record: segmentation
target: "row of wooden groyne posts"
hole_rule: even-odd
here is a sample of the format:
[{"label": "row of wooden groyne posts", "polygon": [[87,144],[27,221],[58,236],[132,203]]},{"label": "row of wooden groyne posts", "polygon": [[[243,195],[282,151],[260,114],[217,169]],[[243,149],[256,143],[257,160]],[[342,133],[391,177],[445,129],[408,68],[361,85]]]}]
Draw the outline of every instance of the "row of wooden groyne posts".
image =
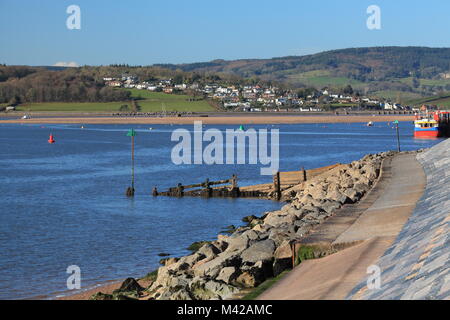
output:
[{"label": "row of wooden groyne posts", "polygon": [[[161,192],[155,187],[152,191],[152,195],[155,196],[183,197],[185,196],[211,198],[216,197],[241,198],[265,198],[277,200],[281,200],[282,184],[280,172],[276,172],[273,176],[273,180],[272,184],[263,184],[255,186],[241,187],[243,188],[238,187],[238,180],[237,175],[234,175],[229,179],[215,181],[211,181],[208,179],[201,183],[188,185],[182,185],[180,182],[176,187],[172,187],[165,191]],[[303,168],[297,173],[298,179],[293,183],[291,185],[303,182],[307,180],[307,171]]]}]

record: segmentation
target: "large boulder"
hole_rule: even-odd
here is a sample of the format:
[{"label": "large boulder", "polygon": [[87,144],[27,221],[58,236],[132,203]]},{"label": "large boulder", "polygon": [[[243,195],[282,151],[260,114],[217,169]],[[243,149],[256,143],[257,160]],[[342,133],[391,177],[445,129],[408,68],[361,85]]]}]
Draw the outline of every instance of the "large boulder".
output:
[{"label": "large boulder", "polygon": [[207,257],[204,254],[197,252],[191,255],[179,258],[179,260],[175,263],[171,264],[167,266],[168,270],[173,273],[182,273],[186,271],[194,265],[199,261],[203,260]]},{"label": "large boulder", "polygon": [[341,203],[332,200],[328,200],[322,204],[321,207],[326,213],[329,216],[336,210],[340,208],[341,207]]},{"label": "large boulder", "polygon": [[280,246],[285,240],[290,240],[295,238],[296,236],[296,230],[299,227],[294,224],[291,225],[284,225],[279,227],[281,228],[277,228],[271,229],[271,230],[269,234],[269,239],[273,241],[274,241],[276,247]]},{"label": "large boulder", "polygon": [[291,246],[290,241],[284,241],[275,251],[274,256],[273,273],[275,277],[284,271],[292,268],[292,257],[293,255]]},{"label": "large boulder", "polygon": [[254,244],[244,251],[241,256],[243,263],[248,263],[252,264],[261,261],[267,261],[273,259],[273,254],[275,250],[275,242],[269,239],[265,240],[259,241]]},{"label": "large boulder", "polygon": [[347,195],[343,193],[338,189],[334,189],[327,193],[327,200],[331,200],[337,202],[341,204],[349,203],[350,201],[350,199],[348,199]]},{"label": "large boulder", "polygon": [[144,290],[144,288],[140,286],[138,282],[133,278],[127,278],[121,285],[119,289],[116,290],[120,292],[124,292],[133,291],[140,292]]},{"label": "large boulder", "polygon": [[205,278],[196,277],[190,282],[189,290],[194,299],[199,300],[221,300],[230,298],[234,293],[238,292],[238,289],[232,286],[226,284],[222,282],[213,281],[204,279]]},{"label": "large boulder", "polygon": [[348,189],[344,191],[344,193],[347,197],[348,198],[348,202],[353,203],[357,202],[362,196],[362,193],[359,192],[354,189]]},{"label": "large boulder", "polygon": [[158,269],[157,277],[155,281],[153,283],[150,289],[150,291],[154,290],[159,287],[163,287],[167,286],[170,281],[172,274],[174,274],[169,271],[168,267],[163,266]]},{"label": "large boulder", "polygon": [[379,171],[376,170],[374,166],[370,165],[365,165],[364,167],[363,165],[362,171],[364,172],[364,176],[370,180],[372,181],[376,179],[378,176]]},{"label": "large boulder", "polygon": [[227,252],[227,251],[220,254],[214,259],[200,265],[193,267],[193,271],[195,276],[208,276],[215,279],[223,268],[232,266],[236,267],[240,265],[241,259],[239,253],[233,252]]},{"label": "large boulder", "polygon": [[275,214],[269,214],[264,221],[265,224],[268,225],[275,227],[287,223],[287,224],[291,224],[296,220],[296,216],[294,215],[287,214],[283,215]]},{"label": "large boulder", "polygon": [[196,252],[201,255],[202,255],[207,258],[211,258],[217,256],[222,251],[214,245],[209,243],[208,243],[204,245]]},{"label": "large boulder", "polygon": [[356,192],[363,194],[367,192],[370,188],[368,185],[360,183],[356,183],[353,188]]},{"label": "large boulder", "polygon": [[320,200],[324,199],[326,196],[326,192],[321,184],[320,184],[312,188],[308,188],[308,193],[313,199]]},{"label": "large boulder", "polygon": [[259,285],[267,279],[273,276],[273,269],[271,261],[257,261],[254,265],[250,266],[246,266],[242,268],[242,273],[235,281],[237,285],[242,286],[247,288],[251,288],[255,287]]},{"label": "large boulder", "polygon": [[220,272],[217,278],[215,279],[218,281],[222,281],[228,284],[232,283],[236,278],[237,278],[238,274],[237,268],[233,267],[224,267]]},{"label": "large boulder", "polygon": [[[255,235],[255,231],[250,229],[248,231],[253,231],[250,233],[247,232],[247,230],[241,233],[232,236],[227,239],[228,244],[227,248],[224,252],[241,252],[246,249],[250,245],[250,241],[254,239]],[[257,233],[256,236],[257,238]]]},{"label": "large boulder", "polygon": [[183,288],[175,292],[170,294],[169,300],[192,300],[191,293],[190,295],[189,291]]}]

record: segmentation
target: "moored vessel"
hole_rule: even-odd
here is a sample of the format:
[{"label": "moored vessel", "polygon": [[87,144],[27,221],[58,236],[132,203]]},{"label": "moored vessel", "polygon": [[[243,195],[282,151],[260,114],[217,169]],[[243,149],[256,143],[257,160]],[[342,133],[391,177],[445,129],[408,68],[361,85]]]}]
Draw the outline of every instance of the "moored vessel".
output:
[{"label": "moored vessel", "polygon": [[421,114],[416,114],[414,124],[415,125],[414,132],[414,136],[418,138],[431,138],[446,137],[450,136],[450,111],[436,111],[430,112],[426,112]]}]

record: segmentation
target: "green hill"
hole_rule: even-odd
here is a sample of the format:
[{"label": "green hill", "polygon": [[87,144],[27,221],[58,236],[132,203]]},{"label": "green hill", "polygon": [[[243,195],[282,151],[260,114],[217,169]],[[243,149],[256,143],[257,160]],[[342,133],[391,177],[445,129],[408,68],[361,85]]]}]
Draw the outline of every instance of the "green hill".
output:
[{"label": "green hill", "polygon": [[356,48],[328,51],[311,55],[282,57],[267,59],[252,59],[228,61],[222,60],[200,63],[173,65],[168,64],[156,65],[169,69],[203,73],[208,72],[232,74],[247,78],[256,78],[287,83],[296,87],[312,86],[317,88],[322,87],[340,87],[349,84],[365,93],[373,93],[382,95],[387,92],[389,96],[396,96],[399,92],[410,93],[406,98],[410,98],[435,94],[439,91],[450,90],[450,71],[450,48],[404,47],[374,47],[370,48]]}]

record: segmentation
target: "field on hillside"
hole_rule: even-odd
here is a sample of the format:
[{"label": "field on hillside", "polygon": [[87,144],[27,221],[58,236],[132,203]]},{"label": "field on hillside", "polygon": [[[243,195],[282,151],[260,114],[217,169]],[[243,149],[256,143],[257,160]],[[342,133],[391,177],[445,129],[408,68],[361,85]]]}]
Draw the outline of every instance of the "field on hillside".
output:
[{"label": "field on hillside", "polygon": [[398,102],[406,104],[408,103],[412,100],[421,98],[421,95],[416,93],[399,91],[393,90],[385,90],[383,91],[377,91],[370,94],[370,96],[374,96],[380,98],[389,99],[394,102]]},{"label": "field on hillside", "polygon": [[352,79],[344,77],[340,77],[332,76],[330,71],[326,70],[314,70],[309,72],[289,74],[289,71],[286,75],[290,81],[295,82],[300,82],[307,85],[317,87],[343,87],[349,84],[356,87],[363,84],[362,82]]},{"label": "field on hillside", "polygon": [[419,106],[423,104],[436,105],[441,108],[444,109],[450,109],[450,93],[448,93],[438,96],[434,96],[423,98],[415,99],[408,102],[409,104]]},{"label": "field on hillside", "polygon": [[[152,92],[145,90],[140,90],[135,89],[131,90],[133,98],[142,98],[136,102],[141,106],[141,112],[159,112],[163,111],[196,112],[214,111],[214,109],[206,100],[196,101],[187,101],[190,97],[186,95],[180,95]],[[131,108],[129,100],[124,102],[89,103],[56,102],[48,103],[35,103],[22,105],[16,110],[20,111],[31,112],[35,111],[66,112],[118,112],[121,106],[127,104]]]}]

